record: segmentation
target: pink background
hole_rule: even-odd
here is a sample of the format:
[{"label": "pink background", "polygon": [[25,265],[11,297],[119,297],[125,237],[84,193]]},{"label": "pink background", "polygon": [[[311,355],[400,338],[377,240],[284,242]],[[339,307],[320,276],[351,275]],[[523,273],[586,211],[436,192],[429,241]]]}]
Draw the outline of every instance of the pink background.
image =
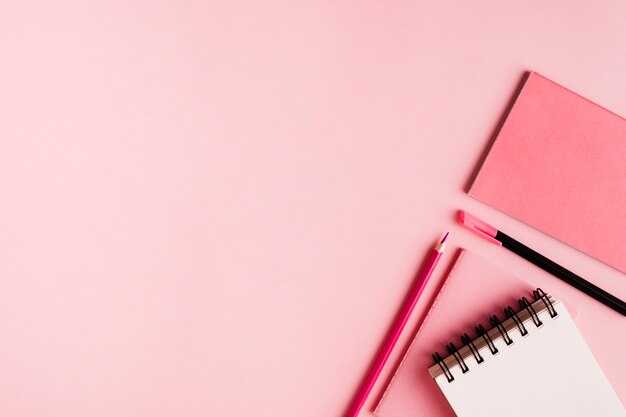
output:
[{"label": "pink background", "polygon": [[[453,224],[456,208],[467,209],[577,272],[624,294],[624,275],[466,196],[465,189],[526,69],[535,70],[619,114],[626,115],[626,1],[339,2],[54,1],[0,1],[0,414],[8,416],[341,416],[357,388],[430,245],[446,230],[451,230],[451,249],[462,246],[530,281],[545,273]],[[440,280],[452,258],[450,250],[433,280]],[[379,394],[393,367],[388,365],[373,393]],[[412,332],[406,331],[398,347],[406,346]],[[391,357],[391,365],[401,356],[398,348]],[[413,330],[419,313],[407,325]]]}]

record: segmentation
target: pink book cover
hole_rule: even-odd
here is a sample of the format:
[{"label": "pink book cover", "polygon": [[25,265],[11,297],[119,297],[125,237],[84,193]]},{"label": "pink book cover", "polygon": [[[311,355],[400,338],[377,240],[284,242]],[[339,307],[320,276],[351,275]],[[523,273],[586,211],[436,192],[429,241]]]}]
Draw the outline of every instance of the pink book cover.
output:
[{"label": "pink book cover", "polygon": [[626,329],[621,316],[607,309],[597,308],[596,301],[548,275],[529,283],[487,262],[468,251],[461,250],[437,297],[433,302],[429,312],[422,320],[415,337],[385,391],[375,411],[379,417],[453,417],[455,414],[427,370],[433,364],[432,355],[436,350],[444,356],[445,345],[453,341],[458,347],[463,332],[475,337],[474,326],[480,323],[490,329],[488,318],[494,314],[503,317],[503,309],[509,305],[518,310],[517,301],[522,295],[532,300],[532,290],[539,287],[563,302],[572,315],[579,330],[622,403],[626,405],[626,361],[622,359],[626,348]]},{"label": "pink book cover", "polygon": [[471,196],[558,239],[567,244],[621,271],[626,273],[626,119],[625,119],[532,71],[528,77],[469,191]]}]

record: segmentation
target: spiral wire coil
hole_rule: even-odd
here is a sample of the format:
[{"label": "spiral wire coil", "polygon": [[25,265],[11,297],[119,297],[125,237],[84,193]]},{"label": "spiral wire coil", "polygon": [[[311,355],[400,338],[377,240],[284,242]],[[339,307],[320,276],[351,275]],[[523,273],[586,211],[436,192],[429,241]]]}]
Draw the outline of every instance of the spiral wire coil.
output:
[{"label": "spiral wire coil", "polygon": [[[475,326],[476,337],[473,341],[467,333],[462,334],[460,338],[462,344],[461,348],[467,348],[465,358],[473,356],[477,364],[481,364],[485,360],[476,345],[477,341],[482,339],[492,355],[497,355],[499,351],[490,335],[490,330],[497,329],[499,336],[508,347],[514,343],[508,332],[516,328],[522,337],[528,336],[528,329],[519,315],[522,311],[526,311],[533,324],[537,327],[543,326],[537,311],[526,297],[521,297],[518,301],[519,308],[517,312],[509,305],[504,310],[505,322],[510,319],[514,323],[514,327],[507,330],[502,321],[495,314],[489,318],[491,329],[487,330],[481,323]],[[436,351],[432,356],[435,364],[446,378],[448,382],[453,382],[455,378],[446,362],[447,357],[452,357],[464,374],[470,371],[468,364],[454,343],[450,343],[446,345],[448,355],[445,359]],[[552,319],[558,316],[551,299],[540,287],[532,292],[535,302],[542,301],[546,308],[539,308],[540,312],[546,310]]]}]

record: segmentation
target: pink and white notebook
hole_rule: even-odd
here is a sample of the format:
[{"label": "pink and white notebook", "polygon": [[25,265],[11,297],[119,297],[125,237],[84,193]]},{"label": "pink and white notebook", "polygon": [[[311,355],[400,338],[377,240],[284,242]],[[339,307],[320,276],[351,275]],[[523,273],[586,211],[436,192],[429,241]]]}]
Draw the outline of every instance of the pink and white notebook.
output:
[{"label": "pink and white notebook", "polygon": [[[551,389],[562,373],[553,371],[563,368],[568,372],[578,369],[586,378],[578,378],[576,384],[561,380],[556,392],[541,398],[549,402],[550,395],[561,400],[571,397],[567,390],[586,390],[587,397],[603,404],[595,411],[604,410],[610,415],[624,415],[623,405],[626,401],[626,362],[622,353],[626,350],[625,326],[620,316],[607,309],[599,309],[593,300],[581,293],[575,292],[549,275],[534,279],[532,284],[496,267],[468,251],[460,251],[452,269],[417,333],[375,411],[380,417],[453,417],[456,410],[460,416],[483,412],[490,416],[489,404],[478,404],[477,401],[490,401],[494,388],[518,400],[509,407],[532,406],[533,391],[514,389],[522,381],[517,371],[537,381],[537,388]],[[459,336],[465,332],[475,337],[474,326],[481,322],[489,330],[489,318],[495,314],[502,318],[505,306],[518,306],[518,299],[525,294],[532,300],[531,293],[537,287],[541,287],[553,297],[560,316],[555,320],[535,306],[542,319],[546,318],[541,330],[528,324],[528,337],[515,337],[515,346],[501,346],[503,342],[494,339],[502,351],[494,357],[487,353],[481,370],[468,360],[474,371],[464,374],[452,366],[454,359],[447,359],[453,374],[457,377],[456,384],[447,384],[447,380],[434,379],[429,371],[434,365],[432,353],[438,350],[442,355],[451,341],[459,341]],[[541,350],[549,356],[559,356],[552,370],[540,369],[550,363],[550,358],[537,356]],[[525,361],[534,361],[540,368],[516,367]],[[542,378],[549,374],[553,379],[544,387]],[[500,415],[511,415],[511,409],[502,408]],[[556,355],[570,348],[568,355]],[[573,317],[564,309],[567,305]],[[529,410],[522,408],[521,416]],[[509,379],[501,379],[505,373]]]},{"label": "pink and white notebook", "polygon": [[466,333],[446,346],[449,355],[436,354],[437,363],[429,367],[429,372],[445,396],[458,417],[526,417],[531,406],[534,410],[533,414],[554,417],[585,417],[589,416],[626,417],[626,412],[578,331],[564,304],[539,289],[532,293],[522,294],[517,305],[507,307],[504,316],[495,312],[490,318],[490,327],[479,329],[473,338]]},{"label": "pink and white notebook", "polygon": [[621,271],[626,272],[626,119],[588,100],[532,71],[528,77],[469,191],[471,196],[560,240],[589,255]]}]

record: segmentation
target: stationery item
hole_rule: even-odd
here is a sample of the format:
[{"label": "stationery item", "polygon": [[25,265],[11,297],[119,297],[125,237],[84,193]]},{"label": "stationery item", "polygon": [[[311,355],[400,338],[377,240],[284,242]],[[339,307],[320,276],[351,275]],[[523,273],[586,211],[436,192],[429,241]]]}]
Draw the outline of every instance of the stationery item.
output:
[{"label": "stationery item", "polygon": [[492,226],[464,211],[460,210],[458,214],[458,218],[461,224],[487,240],[504,247],[546,271],[590,296],[623,315],[626,315],[626,303],[615,296],[609,293],[570,271],[514,239]]},{"label": "stationery item", "polygon": [[[578,329],[622,404],[626,404],[626,322],[623,317],[608,309],[600,308],[595,300],[578,291],[573,291],[569,285],[539,270],[534,274],[531,284],[496,266],[467,250],[459,250],[446,277],[439,279],[433,278],[425,296],[436,292],[427,310],[417,317],[418,323],[415,336],[378,403],[375,413],[378,417],[453,417],[455,413],[427,370],[433,363],[432,352],[459,338],[459,333],[473,328],[481,318],[486,319],[508,305],[515,305],[520,295],[529,293],[536,287],[549,288],[552,296],[567,305]],[[521,394],[518,400],[501,411],[500,415],[507,415],[509,408],[526,405],[529,415],[545,415],[532,409],[533,391]],[[480,401],[489,399],[490,392],[484,392],[475,398]],[[536,379],[542,378],[544,370],[533,370]],[[506,387],[507,379],[502,379],[502,390]],[[486,357],[485,361],[499,359]],[[515,349],[520,346],[513,346],[509,349]],[[547,331],[549,323],[545,323]]]},{"label": "stationery item", "polygon": [[445,248],[448,232],[442,240],[434,246],[429,255],[395,322],[385,342],[381,348],[364,381],[347,414],[348,417],[353,417],[357,416],[381,372],[407,321],[440,259]]},{"label": "stationery item", "polygon": [[626,217],[624,210],[626,203],[626,120],[532,71],[528,77],[469,191],[471,196],[558,239],[571,246],[621,271],[626,272]]},{"label": "stationery item", "polygon": [[435,381],[456,413],[460,417],[487,417],[494,416],[525,417],[529,415],[528,405],[542,416],[560,417],[592,416],[615,417],[625,417],[626,412],[606,379],[563,304],[538,288],[533,293],[534,302],[530,302],[526,297],[519,298],[517,307],[507,306],[504,311],[504,316],[493,315],[489,318],[491,329],[487,331],[482,323],[476,326],[476,336],[472,339],[465,332],[461,337],[459,349],[453,341],[446,346],[449,355],[443,359],[439,353],[432,354],[436,363],[427,370]]}]

